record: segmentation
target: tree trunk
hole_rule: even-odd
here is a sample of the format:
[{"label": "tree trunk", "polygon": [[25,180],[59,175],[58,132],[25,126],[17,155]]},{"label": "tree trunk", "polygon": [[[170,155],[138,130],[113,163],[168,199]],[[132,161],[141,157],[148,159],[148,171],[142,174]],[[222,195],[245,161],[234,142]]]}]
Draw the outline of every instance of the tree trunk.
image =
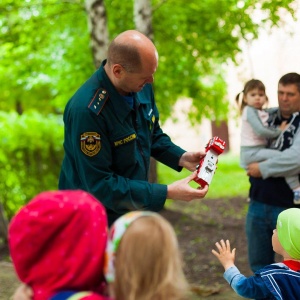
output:
[{"label": "tree trunk", "polygon": [[7,244],[7,237],[8,225],[8,221],[5,215],[5,209],[4,209],[2,204],[0,201],[0,238],[2,237],[4,241],[5,244]]},{"label": "tree trunk", "polygon": [[134,3],[134,20],[136,29],[141,32],[147,36],[153,41],[153,37],[152,16],[152,12],[151,1],[147,0],[135,0]]},{"label": "tree trunk", "polygon": [[107,24],[107,20],[106,11],[104,3],[104,0],[86,0],[85,5],[88,17],[89,30],[91,39],[91,47],[93,55],[94,63],[95,67],[98,68],[103,60],[107,57],[107,51],[109,42]]},{"label": "tree trunk", "polygon": [[[148,0],[135,0],[134,3],[134,20],[136,29],[147,36],[148,37],[153,41],[153,37],[152,16],[152,11],[151,2]],[[150,163],[149,178],[149,182],[154,183],[158,182],[157,181],[157,163],[155,159],[151,158]]]},{"label": "tree trunk", "polygon": [[22,115],[23,113],[23,107],[21,101],[17,100],[16,105],[16,110],[19,115]]},{"label": "tree trunk", "polygon": [[229,134],[228,125],[227,121],[220,121],[219,123],[215,121],[211,121],[212,136],[217,136],[221,138],[221,139],[225,141],[226,145],[224,152],[225,153],[226,153],[230,151]]}]

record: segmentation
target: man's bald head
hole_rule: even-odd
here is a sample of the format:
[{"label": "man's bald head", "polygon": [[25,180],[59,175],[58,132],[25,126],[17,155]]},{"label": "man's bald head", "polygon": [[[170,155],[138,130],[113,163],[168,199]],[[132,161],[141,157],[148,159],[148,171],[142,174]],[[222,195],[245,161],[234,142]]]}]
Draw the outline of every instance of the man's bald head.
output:
[{"label": "man's bald head", "polygon": [[108,49],[107,63],[109,67],[115,64],[119,64],[124,67],[127,72],[138,72],[142,69],[145,62],[152,62],[157,61],[158,57],[156,48],[152,42],[148,37],[141,33],[135,30],[128,30],[118,35],[111,43]]}]

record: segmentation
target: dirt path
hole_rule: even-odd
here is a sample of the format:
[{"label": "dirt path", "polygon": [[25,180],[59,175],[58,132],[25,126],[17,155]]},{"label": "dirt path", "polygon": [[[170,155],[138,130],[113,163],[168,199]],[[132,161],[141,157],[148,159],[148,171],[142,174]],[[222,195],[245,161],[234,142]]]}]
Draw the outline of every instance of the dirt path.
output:
[{"label": "dirt path", "polygon": [[1,261],[0,264],[0,299],[3,300],[8,300],[9,298],[13,293],[13,292],[18,285],[19,284],[18,280],[15,275],[13,267],[11,263],[3,261]]}]

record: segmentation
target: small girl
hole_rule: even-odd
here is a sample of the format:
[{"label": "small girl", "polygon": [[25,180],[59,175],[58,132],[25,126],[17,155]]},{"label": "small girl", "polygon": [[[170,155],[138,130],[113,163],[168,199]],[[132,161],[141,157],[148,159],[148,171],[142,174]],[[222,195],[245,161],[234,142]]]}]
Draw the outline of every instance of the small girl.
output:
[{"label": "small girl", "polygon": [[[260,80],[252,79],[245,84],[244,90],[236,96],[236,101],[239,105],[241,93],[243,93],[242,101],[240,105],[240,109],[242,116],[241,137],[240,160],[240,164],[242,168],[247,169],[247,165],[254,162],[259,162],[279,154],[278,150],[267,148],[266,147],[268,143],[268,139],[278,138],[289,125],[284,122],[283,121],[279,128],[274,128],[268,127],[268,123],[269,113],[274,112],[278,108],[268,109],[268,110],[262,108],[268,101],[265,91],[265,86]],[[298,176],[285,177],[287,183],[294,192],[294,204],[300,204],[300,184]]]},{"label": "small girl", "polygon": [[218,259],[225,269],[224,277],[237,294],[245,298],[258,299],[279,299],[298,300],[300,293],[300,241],[299,237],[300,233],[300,209],[296,208],[290,208],[280,213],[277,220],[277,229],[273,229],[272,244],[274,252],[282,256],[284,260],[280,263],[275,263],[267,266],[255,272],[255,275],[248,278],[241,274],[237,267],[234,265],[236,248],[231,251],[230,242],[222,240],[216,243],[217,251],[212,249],[212,252]]},{"label": "small girl", "polygon": [[187,299],[188,285],[184,276],[178,243],[173,227],[162,217],[156,213],[143,211],[137,211],[128,213],[116,220],[111,229],[109,234],[106,254],[106,261],[104,271],[110,290],[110,296],[116,300],[161,300],[170,299],[174,300]]}]

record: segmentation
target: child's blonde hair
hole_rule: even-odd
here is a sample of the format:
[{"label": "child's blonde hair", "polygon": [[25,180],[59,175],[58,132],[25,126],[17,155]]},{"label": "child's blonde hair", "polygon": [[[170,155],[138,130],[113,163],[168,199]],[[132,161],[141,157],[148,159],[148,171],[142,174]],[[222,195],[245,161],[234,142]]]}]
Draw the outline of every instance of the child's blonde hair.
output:
[{"label": "child's blonde hair", "polygon": [[124,234],[122,238],[116,254],[115,267],[115,273],[114,292],[116,300],[162,300],[171,299],[173,300],[186,299],[188,289],[188,285],[183,272],[181,256],[176,235],[170,223],[158,214],[147,216],[143,216],[133,221]]},{"label": "child's blonde hair", "polygon": [[[264,84],[259,80],[255,79],[252,79],[247,82],[246,83],[243,90],[239,93],[237,95],[235,99],[235,100],[239,107],[240,111],[241,114],[244,108],[247,104],[245,101],[245,98],[246,94],[252,90],[257,89],[266,93],[266,89]],[[241,99],[241,95],[243,93],[242,101]],[[268,102],[268,98],[266,95],[266,99]]]}]

